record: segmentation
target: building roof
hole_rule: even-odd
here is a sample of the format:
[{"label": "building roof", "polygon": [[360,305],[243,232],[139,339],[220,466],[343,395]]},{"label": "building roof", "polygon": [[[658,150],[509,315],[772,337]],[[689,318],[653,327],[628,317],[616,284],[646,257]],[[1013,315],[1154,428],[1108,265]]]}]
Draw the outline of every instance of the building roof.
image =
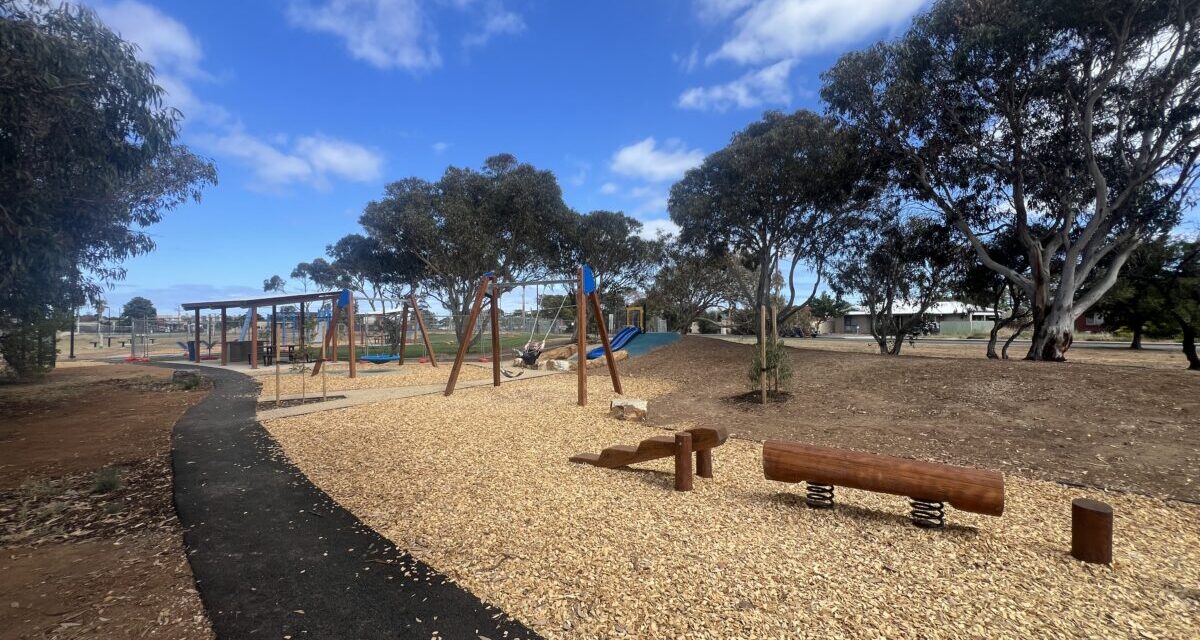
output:
[{"label": "building roof", "polygon": [[[924,313],[928,315],[965,315],[969,313],[983,313],[996,314],[996,309],[967,304],[959,301],[939,301],[930,306]],[[911,315],[916,313],[918,309],[917,305],[911,305],[897,302],[893,307],[892,314],[897,315]],[[855,306],[844,315],[849,316],[864,316],[869,315],[865,307]]]},{"label": "building roof", "polygon": [[182,303],[182,308],[186,310],[224,308],[234,307],[238,308],[261,307],[312,301],[336,299],[342,292],[338,291],[331,291],[276,295],[252,298]]}]

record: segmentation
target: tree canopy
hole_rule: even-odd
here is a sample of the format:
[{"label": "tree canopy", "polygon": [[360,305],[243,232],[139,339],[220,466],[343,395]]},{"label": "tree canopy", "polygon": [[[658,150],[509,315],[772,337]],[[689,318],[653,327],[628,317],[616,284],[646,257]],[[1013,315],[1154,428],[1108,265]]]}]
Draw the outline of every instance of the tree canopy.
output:
[{"label": "tree canopy", "polygon": [[121,318],[125,320],[139,320],[157,317],[157,311],[151,300],[140,296],[135,296],[123,305],[121,313]]},{"label": "tree canopy", "polygon": [[728,146],[708,156],[700,166],[689,171],[672,189],[669,204],[670,217],[681,229],[681,240],[715,255],[730,254],[740,255],[747,267],[756,271],[755,306],[765,304],[771,294],[771,280],[783,261],[789,265],[789,299],[780,322],[797,309],[794,275],[798,268],[806,264],[820,276],[829,257],[848,226],[852,226],[852,202],[869,191],[867,164],[859,157],[855,132],[838,126],[836,120],[803,110],[790,114],[771,112],[734,135]]},{"label": "tree canopy", "polygon": [[[939,0],[899,39],[843,56],[826,74],[822,96],[894,169],[894,179],[912,195],[934,206],[969,240],[979,260],[1023,290],[1031,304],[1035,326],[1031,359],[1064,359],[1071,342],[1073,322],[1111,288],[1127,258],[1140,242],[1174,225],[1196,177],[1195,166],[1200,147],[1200,4],[1178,0],[1131,3],[1125,0],[1003,1]],[[986,235],[1010,227],[1024,249],[1027,269],[988,252]]]},{"label": "tree canopy", "polygon": [[450,166],[436,183],[413,177],[388,184],[383,199],[369,203],[359,221],[369,236],[389,251],[415,259],[422,267],[420,281],[429,293],[454,315],[454,326],[459,336],[473,296],[483,274],[491,271],[505,279],[517,279],[559,265],[558,250],[566,241],[558,231],[569,227],[564,222],[570,216],[554,174],[519,161],[510,154],[489,157],[480,170]]},{"label": "tree canopy", "polygon": [[163,90],[156,83],[152,67],[136,58],[136,49],[100,22],[91,10],[67,3],[52,5],[44,1],[0,0],[0,165],[0,333],[17,333],[100,297],[104,286],[125,276],[121,261],[152,250],[155,242],[143,229],[160,221],[165,212],[200,196],[202,187],[216,182],[215,167],[176,142],[180,112],[162,105]]}]

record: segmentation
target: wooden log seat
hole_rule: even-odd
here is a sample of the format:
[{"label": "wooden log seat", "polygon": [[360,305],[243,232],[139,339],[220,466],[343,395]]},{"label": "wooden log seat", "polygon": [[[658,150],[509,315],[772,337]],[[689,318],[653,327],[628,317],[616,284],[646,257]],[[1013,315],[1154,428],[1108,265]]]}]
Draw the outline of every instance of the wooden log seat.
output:
[{"label": "wooden log seat", "polygon": [[600,454],[580,453],[570,458],[571,462],[586,464],[606,468],[618,468],[661,458],[675,457],[675,488],[678,492],[692,490],[692,477],[693,469],[691,455],[695,453],[695,473],[705,478],[712,478],[712,449],[723,444],[728,438],[725,428],[700,427],[680,431],[672,435],[656,436],[642,440],[637,446],[617,445],[605,448]]},{"label": "wooden log seat", "polygon": [[770,480],[793,483],[806,482],[809,487],[809,507],[832,507],[833,486],[837,486],[910,497],[914,524],[925,527],[939,527],[943,525],[942,504],[947,503],[960,510],[999,517],[1004,511],[1004,480],[1002,474],[998,472],[895,457],[801,444],[796,442],[772,440],[763,445],[763,465],[765,477]]}]

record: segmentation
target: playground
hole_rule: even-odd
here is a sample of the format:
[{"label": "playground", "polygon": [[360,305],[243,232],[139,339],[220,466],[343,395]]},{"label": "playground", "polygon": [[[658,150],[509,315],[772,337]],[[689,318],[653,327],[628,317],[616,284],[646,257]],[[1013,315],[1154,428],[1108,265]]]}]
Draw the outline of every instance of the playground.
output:
[{"label": "playground", "polygon": [[[1012,435],[995,402],[1006,393],[999,389],[970,401],[960,368],[935,366],[952,360],[905,358],[918,388],[898,381],[835,395],[835,387],[884,379],[894,374],[878,356],[830,372],[827,353],[796,349],[793,359],[815,373],[797,379],[788,403],[710,413],[744,377],[745,347],[704,338],[689,338],[622,364],[623,397],[650,400],[648,426],[610,418],[607,403],[616,398],[601,368],[593,373],[588,406],[573,403],[574,376],[554,375],[502,385],[460,389],[449,397],[433,394],[268,421],[264,424],[288,456],[310,479],[375,530],[547,638],[646,637],[968,637],[1101,636],[1190,637],[1200,616],[1200,507],[1164,497],[1186,493],[1197,473],[1187,451],[1195,451],[1195,400],[1185,402],[1173,372],[1156,372],[1124,401],[1126,410],[1095,428],[1085,426],[1109,411],[1089,396],[1061,411],[1079,413],[1078,419],[1051,425],[1073,443],[1129,423],[1162,424],[1161,441],[1126,446],[1111,466],[1123,470],[1130,492],[1096,489],[1088,465],[1099,444],[1073,452],[1059,479],[1094,486],[1073,487],[1044,479],[1068,456],[1040,462],[1030,451],[1011,447]],[[1004,471],[1004,510],[1000,518],[947,508],[945,528],[932,531],[911,526],[908,502],[895,496],[838,487],[833,510],[806,508],[803,487],[764,479],[761,438],[781,436],[817,444]],[[678,470],[669,457],[619,470],[571,463],[572,456],[665,435],[671,430],[716,424],[727,427],[731,437],[712,451],[711,478],[695,477],[692,491],[674,491]],[[1083,497],[1103,500],[1117,513],[1112,566],[1083,563],[1071,558],[1071,500]],[[927,425],[958,425],[962,440],[980,439],[978,448],[961,450],[930,436]],[[908,402],[912,412],[899,412],[883,438],[883,423],[871,417]],[[1102,378],[1120,372],[1079,364],[1071,373]],[[790,433],[754,431],[757,424],[793,425]],[[925,401],[955,408],[944,416],[928,413]],[[1027,363],[1013,362],[1014,374],[1033,375]],[[1173,456],[1172,466],[1154,474],[1151,468]],[[1043,412],[1055,402],[1034,401]],[[939,389],[936,399],[915,398]]]}]

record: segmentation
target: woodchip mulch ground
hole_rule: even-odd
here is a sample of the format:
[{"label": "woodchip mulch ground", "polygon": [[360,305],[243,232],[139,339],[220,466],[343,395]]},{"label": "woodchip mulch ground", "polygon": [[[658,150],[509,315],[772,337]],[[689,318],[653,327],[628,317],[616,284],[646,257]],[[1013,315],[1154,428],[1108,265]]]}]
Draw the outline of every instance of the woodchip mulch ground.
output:
[{"label": "woodchip mulch ground", "polygon": [[[326,392],[337,391],[415,386],[446,383],[451,369],[451,362],[440,363],[436,368],[426,364],[406,362],[403,368],[395,364],[359,364],[357,368],[358,377],[350,379],[347,363],[325,364]],[[291,370],[288,365],[281,365],[280,394],[299,394],[303,390],[309,394],[321,394],[321,375],[311,376],[311,368],[304,372]],[[275,375],[272,367],[265,367],[254,377],[262,383],[261,398],[268,399],[275,397]],[[461,382],[491,378],[491,369],[467,364],[463,366],[459,378]]]},{"label": "woodchip mulch ground", "polygon": [[[566,461],[570,455],[619,443],[632,444],[661,430],[608,419],[606,409],[612,395],[602,376],[591,377],[591,405],[574,406],[574,378],[556,376],[493,388],[465,389],[451,397],[426,396],[268,422],[267,427],[306,475],[377,531],[550,638],[1107,637],[1195,637],[1200,618],[1200,507],[1143,496],[1076,489],[1009,476],[1006,514],[998,519],[948,510],[949,528],[932,532],[910,526],[904,498],[839,489],[837,509],[817,512],[803,506],[803,487],[763,480],[759,444],[733,439],[715,451],[715,479],[698,479],[693,493],[673,493],[669,459],[637,466],[637,470],[603,470]],[[1116,561],[1112,568],[1081,564],[1068,556],[1070,500],[1081,495],[1106,500],[1116,509]],[[634,377],[626,381],[628,396],[652,399],[676,390],[677,383]]]}]

